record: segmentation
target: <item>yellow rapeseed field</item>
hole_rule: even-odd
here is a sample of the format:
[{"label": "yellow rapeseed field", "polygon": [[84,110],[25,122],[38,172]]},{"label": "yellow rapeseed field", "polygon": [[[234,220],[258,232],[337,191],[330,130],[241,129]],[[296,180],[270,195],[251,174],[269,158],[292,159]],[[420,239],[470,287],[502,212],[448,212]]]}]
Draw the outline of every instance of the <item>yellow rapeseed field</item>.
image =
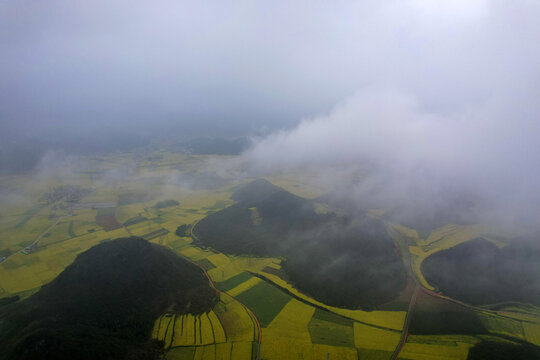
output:
[{"label": "yellow rapeseed field", "polygon": [[328,345],[314,344],[313,347],[313,354],[311,359],[317,359],[342,360],[357,360],[358,358],[357,352],[356,348],[343,347],[333,346]]},{"label": "yellow rapeseed field", "polygon": [[213,310],[208,313],[208,317],[211,323],[213,330],[214,338],[214,342],[217,343],[221,343],[226,342],[226,335],[224,330],[219,319]]},{"label": "yellow rapeseed field", "polygon": [[244,271],[259,272],[267,266],[268,266],[274,262],[279,259],[262,257],[238,256],[229,256],[230,261],[239,269]]},{"label": "yellow rapeseed field", "polygon": [[244,282],[232,289],[226,292],[232,296],[236,296],[247,290],[262,281],[261,279],[254,277],[253,277],[248,280]]},{"label": "yellow rapeseed field", "polygon": [[354,338],[355,346],[359,348],[382,350],[387,350],[394,349],[397,345],[401,337],[401,333],[371,327],[360,323],[354,322]]},{"label": "yellow rapeseed field", "polygon": [[291,299],[280,312],[272,321],[268,327],[264,329],[263,339],[266,341],[269,339],[283,337],[294,338],[300,341],[310,341],[310,337],[308,329],[308,324],[312,317],[315,311],[315,308],[307,305],[295,299]]},{"label": "yellow rapeseed field", "polygon": [[285,358],[296,359],[309,358],[313,351],[313,347],[308,329],[308,324],[316,309],[292,298],[285,306],[268,327],[263,329],[263,341],[261,349],[262,358],[267,359],[281,359]]},{"label": "yellow rapeseed field", "polygon": [[492,333],[506,335],[519,338],[526,341],[526,335],[521,321],[512,319],[508,317],[504,317],[496,315],[489,313],[482,312],[478,312],[478,315],[486,329]]},{"label": "yellow rapeseed field", "polygon": [[237,267],[234,263],[229,263],[213,269],[210,269],[208,272],[209,276],[211,277],[213,281],[223,281],[228,279],[242,272],[242,270]]},{"label": "yellow rapeseed field", "polygon": [[[313,344],[308,339],[308,341],[291,337],[276,337],[268,334],[267,329],[263,329],[263,340],[261,348],[261,357],[264,359],[273,359],[277,360],[282,359],[314,359],[313,354]],[[319,358],[323,360],[327,358],[324,356]]]},{"label": "yellow rapeseed field", "polygon": [[540,346],[540,323],[536,322],[535,323],[527,322],[523,322],[523,326],[525,334],[527,341],[539,346]]},{"label": "yellow rapeseed field", "polygon": [[246,341],[250,342],[255,340],[256,336],[256,332],[255,325],[249,314],[246,311],[238,302],[225,296],[222,296],[222,302],[214,309],[225,331],[228,341],[238,342],[239,341]]},{"label": "yellow rapeseed field", "polygon": [[207,259],[213,263],[216,267],[224,266],[231,262],[230,261],[229,259],[226,255],[219,253],[221,254],[213,254],[209,256],[208,257]]},{"label": "yellow rapeseed field", "polygon": [[231,359],[251,359],[252,357],[252,351],[253,343],[250,341],[245,341],[241,342],[233,342],[232,350],[231,355]]},{"label": "yellow rapeseed field", "polygon": [[269,279],[278,286],[286,289],[295,295],[310,302],[311,303],[325,308],[338,314],[363,322],[379,326],[387,327],[392,329],[401,330],[403,327],[406,311],[371,311],[351,310],[333,307],[317,301],[302,293],[282,279],[275,275],[266,273],[262,273],[262,275]]},{"label": "yellow rapeseed field", "polygon": [[468,355],[469,349],[475,344],[467,343],[457,342],[455,346],[445,346],[437,344],[427,344],[407,342],[400,353],[400,357],[418,360],[466,360]]},{"label": "yellow rapeseed field", "polygon": [[145,208],[144,204],[140,203],[133,203],[135,204],[122,205],[117,207],[116,212],[116,217],[118,221],[122,224],[128,220],[132,218],[140,215],[145,217]]}]

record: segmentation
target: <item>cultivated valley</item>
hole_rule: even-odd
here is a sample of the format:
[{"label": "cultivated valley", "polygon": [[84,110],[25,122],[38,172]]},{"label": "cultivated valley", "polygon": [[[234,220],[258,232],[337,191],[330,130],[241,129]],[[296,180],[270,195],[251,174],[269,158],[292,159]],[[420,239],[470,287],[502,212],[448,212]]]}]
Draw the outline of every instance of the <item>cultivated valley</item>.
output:
[{"label": "cultivated valley", "polygon": [[[29,175],[1,176],[3,190],[25,194],[25,201],[1,207],[0,272],[0,359],[307,359],[455,359],[540,358],[540,309],[538,299],[539,275],[533,237],[497,236],[487,225],[446,223],[423,232],[396,222],[395,214],[378,209],[353,211],[317,186],[309,170],[281,172],[260,177],[242,177],[230,155],[200,155],[164,150],[128,152],[81,158],[81,165],[44,182]],[[207,167],[218,162],[228,164],[227,172]]]},{"label": "cultivated valley", "polygon": [[540,360],[540,40],[540,0],[420,0],[272,1],[114,0],[68,1],[0,0],[0,360]]}]

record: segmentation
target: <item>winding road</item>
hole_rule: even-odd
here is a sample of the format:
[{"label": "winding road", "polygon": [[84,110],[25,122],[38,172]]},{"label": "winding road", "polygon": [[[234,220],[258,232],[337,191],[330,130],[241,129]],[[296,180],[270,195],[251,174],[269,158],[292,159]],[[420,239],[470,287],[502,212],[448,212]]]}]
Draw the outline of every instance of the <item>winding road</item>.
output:
[{"label": "winding road", "polygon": [[416,283],[409,305],[406,315],[403,330],[401,335],[400,340],[393,354],[391,359],[394,360],[398,359],[398,356],[406,342],[408,335],[408,330],[413,310],[415,305],[419,287],[418,283]]},{"label": "winding road", "polygon": [[[410,275],[415,282],[415,288],[411,297],[404,324],[400,340],[391,358],[393,360],[397,360],[400,352],[405,344],[407,339],[410,322],[416,301],[419,289],[428,295],[463,306],[476,311],[486,312],[494,314],[498,316],[513,320],[522,321],[521,319],[517,319],[507,315],[501,315],[504,314],[512,314],[511,312],[497,311],[488,309],[468,304],[433,291],[423,286],[418,279],[417,275],[413,269],[410,254],[407,245],[405,248],[407,252],[406,254]],[[395,238],[394,240],[398,249],[401,249]]]},{"label": "winding road", "polygon": [[[262,337],[262,330],[259,321],[253,312],[244,304],[233,296],[225,292],[218,289],[209,275],[206,270],[199,265],[194,262],[190,259],[180,254],[184,258],[193,264],[199,267],[207,278],[211,286],[218,292],[227,296],[240,304],[244,308],[251,318],[253,322],[256,326],[258,331],[257,340],[258,345],[257,350],[257,356],[256,360],[260,360],[261,358],[260,353],[261,349]],[[194,227],[197,225],[198,221],[192,225],[190,232],[192,238],[197,241],[201,242],[193,232]]]}]

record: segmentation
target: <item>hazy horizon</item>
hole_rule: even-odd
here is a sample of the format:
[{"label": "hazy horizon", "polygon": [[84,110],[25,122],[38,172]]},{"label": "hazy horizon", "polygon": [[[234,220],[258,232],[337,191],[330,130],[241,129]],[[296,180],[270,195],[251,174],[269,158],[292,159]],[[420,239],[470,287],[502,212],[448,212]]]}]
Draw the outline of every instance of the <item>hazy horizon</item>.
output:
[{"label": "hazy horizon", "polygon": [[424,213],[472,200],[479,208],[472,211],[478,218],[537,226],[540,176],[540,102],[540,49],[538,45],[540,4],[534,1],[459,1],[448,3],[425,0],[394,1],[263,3],[178,2],[168,1],[157,4],[148,1],[75,3],[64,1],[41,3],[26,1],[0,3],[0,49],[4,55],[0,60],[0,120],[5,164],[29,151],[36,164],[50,152],[115,151],[199,136],[222,137],[251,136],[253,144],[240,158],[254,174],[305,167],[317,167],[329,191],[344,189],[359,203],[415,209]]}]

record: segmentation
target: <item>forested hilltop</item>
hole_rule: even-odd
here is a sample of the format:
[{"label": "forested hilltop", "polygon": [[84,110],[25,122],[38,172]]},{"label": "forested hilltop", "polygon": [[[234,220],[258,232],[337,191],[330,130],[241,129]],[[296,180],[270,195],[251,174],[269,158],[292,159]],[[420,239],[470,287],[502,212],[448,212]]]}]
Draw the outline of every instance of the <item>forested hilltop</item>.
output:
[{"label": "forested hilltop", "polygon": [[83,253],[53,281],[45,286],[37,293],[21,302],[4,306],[0,314],[0,359],[158,359],[164,350],[162,344],[150,338],[154,320],[167,310],[182,314],[188,313],[199,314],[211,310],[219,298],[200,268],[181,258],[170,250],[136,237],[131,237],[105,242],[94,247]]},{"label": "forested hilltop", "polygon": [[405,286],[406,271],[390,237],[380,221],[364,216],[355,217],[339,216],[333,213],[317,213],[314,202],[289,193],[265,180],[260,179],[236,189],[232,197],[238,203],[202,219],[194,229],[195,234],[204,244],[230,254],[251,254],[261,256],[281,256],[285,258],[282,274],[300,290],[320,301],[333,306],[355,309],[375,309],[378,305],[394,299]]},{"label": "forested hilltop", "polygon": [[537,245],[538,235],[511,240],[509,244],[501,248],[483,238],[477,238],[431,255],[422,264],[422,271],[429,282],[439,287],[445,294],[471,304],[495,304],[507,302],[521,302],[540,306],[540,251]]}]

